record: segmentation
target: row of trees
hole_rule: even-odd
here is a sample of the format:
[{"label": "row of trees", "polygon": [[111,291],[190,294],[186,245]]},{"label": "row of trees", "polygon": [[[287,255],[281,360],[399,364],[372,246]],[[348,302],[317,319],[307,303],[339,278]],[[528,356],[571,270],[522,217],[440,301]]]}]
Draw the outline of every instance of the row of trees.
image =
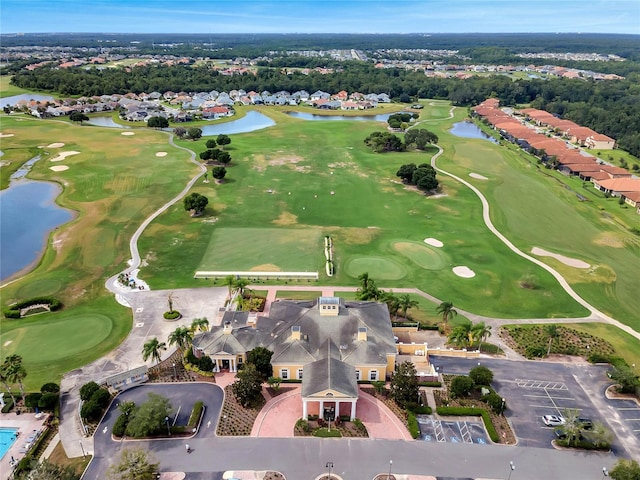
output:
[{"label": "row of trees", "polygon": [[454,327],[448,337],[448,342],[461,348],[468,348],[477,345],[478,350],[481,350],[482,344],[491,334],[492,327],[486,324],[482,321],[476,323],[466,322]]},{"label": "row of trees", "polygon": [[[194,335],[198,332],[204,332],[209,330],[209,322],[206,318],[198,318],[194,319],[189,327],[178,327],[168,335],[168,343],[171,347],[174,345],[182,351],[191,347]],[[159,341],[156,336],[144,343],[142,351],[143,360],[146,362],[150,358],[160,364],[162,352],[167,350],[167,343]]]}]

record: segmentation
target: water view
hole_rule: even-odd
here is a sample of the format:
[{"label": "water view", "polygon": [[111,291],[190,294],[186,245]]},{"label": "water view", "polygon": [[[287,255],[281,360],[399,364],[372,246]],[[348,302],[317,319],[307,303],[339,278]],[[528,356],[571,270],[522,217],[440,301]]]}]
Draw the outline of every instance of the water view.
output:
[{"label": "water view", "polygon": [[333,115],[320,115],[301,112],[285,112],[290,116],[306,120],[325,121],[341,121],[345,120],[350,121],[377,121],[386,122],[391,114],[364,115],[354,116],[348,116],[337,114]]},{"label": "water view", "polygon": [[6,106],[14,106],[18,102],[23,100],[28,101],[33,100],[42,102],[55,100],[54,96],[37,94],[27,93],[29,94],[22,94],[8,97],[0,98],[0,108],[4,108]]},{"label": "water view", "polygon": [[259,112],[253,111],[249,111],[243,118],[229,122],[210,125],[200,126],[203,136],[211,136],[223,134],[233,134],[250,132],[270,127],[276,124],[273,120]]},{"label": "water view", "polygon": [[97,116],[93,117],[90,117],[90,120],[83,122],[86,124],[103,127],[118,128],[131,128],[128,126],[122,125],[115,122],[111,116]]},{"label": "water view", "polygon": [[484,133],[481,129],[471,122],[468,121],[456,122],[449,131],[454,135],[459,137],[470,138],[477,138],[481,139],[488,140],[494,143],[498,143],[495,139]]}]

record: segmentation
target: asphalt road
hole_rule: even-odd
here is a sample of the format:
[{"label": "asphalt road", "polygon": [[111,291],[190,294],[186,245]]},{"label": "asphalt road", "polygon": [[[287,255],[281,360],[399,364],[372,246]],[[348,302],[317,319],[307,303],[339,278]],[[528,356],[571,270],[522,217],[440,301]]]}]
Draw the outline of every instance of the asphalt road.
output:
[{"label": "asphalt road", "polygon": [[[346,479],[373,479],[377,474],[388,472],[389,460],[393,460],[393,473],[432,475],[441,477],[503,479],[508,477],[510,460],[516,465],[518,476],[512,480],[576,478],[585,479],[596,478],[603,466],[611,468],[617,459],[611,453],[588,453],[534,448],[413,441],[409,442],[388,440],[300,438],[280,439],[249,438],[245,437],[225,438],[215,436],[215,429],[223,394],[214,384],[191,384],[147,385],[127,391],[118,400],[135,399],[144,400],[150,390],[170,397],[174,405],[189,409],[194,402],[204,397],[208,408],[200,432],[188,441],[194,452],[186,454],[184,439],[162,439],[151,441],[130,442],[112,441],[110,430],[117,416],[116,401],[97,430],[95,441],[96,454],[84,478],[89,479],[104,479],[104,473],[122,449],[135,444],[151,450],[161,464],[161,471],[188,472],[190,479],[220,479],[220,473],[229,470],[279,470],[290,480],[315,478],[325,472],[326,461],[334,462],[334,472]],[[213,423],[207,428],[206,424],[210,419]]]},{"label": "asphalt road", "polygon": [[[580,415],[605,424],[613,431],[615,437],[612,447],[613,453],[634,458],[640,458],[640,441],[633,431],[640,422],[635,424],[633,410],[616,410],[614,401],[607,400],[604,396],[604,391],[611,383],[605,374],[609,367],[604,365],[581,365],[534,361],[517,361],[486,359],[480,359],[479,363],[492,369],[495,379],[493,385],[497,392],[506,399],[507,407],[506,415],[515,430],[519,446],[542,448],[553,448],[551,441],[555,438],[553,428],[544,426],[540,417],[546,414],[561,414],[565,408],[576,408],[580,410]],[[478,364],[478,360],[472,360],[431,356],[431,360],[441,373],[467,374],[472,368]]]}]

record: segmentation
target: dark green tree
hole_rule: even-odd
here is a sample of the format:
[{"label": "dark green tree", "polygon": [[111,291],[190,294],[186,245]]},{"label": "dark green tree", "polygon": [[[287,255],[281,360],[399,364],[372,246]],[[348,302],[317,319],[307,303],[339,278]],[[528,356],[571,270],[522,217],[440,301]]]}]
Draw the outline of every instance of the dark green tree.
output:
[{"label": "dark green tree", "polygon": [[35,462],[36,464],[30,471],[28,476],[23,477],[32,480],[80,480],[80,475],[75,473],[75,469],[69,466],[63,466],[53,463],[52,463],[45,459],[41,462]]},{"label": "dark green tree", "polygon": [[187,134],[189,138],[193,140],[197,140],[201,138],[202,136],[202,131],[200,128],[196,127],[192,127],[187,130]]},{"label": "dark green tree", "polygon": [[273,371],[271,363],[273,352],[264,347],[256,347],[247,353],[247,362],[253,364],[258,372],[262,375],[263,379],[265,379],[271,376]]},{"label": "dark green tree", "polygon": [[219,134],[216,141],[218,145],[222,146],[222,150],[224,150],[224,146],[229,144],[232,142],[231,141],[230,137],[224,134]]},{"label": "dark green tree", "polygon": [[60,389],[59,385],[55,383],[51,382],[43,384],[40,390],[43,393],[59,393]]},{"label": "dark green tree", "polygon": [[155,128],[159,129],[163,128],[167,128],[169,127],[169,123],[167,119],[163,117],[159,116],[152,116],[147,122],[147,126],[150,128]]},{"label": "dark green tree", "polygon": [[84,401],[88,401],[93,395],[96,391],[100,389],[100,386],[96,382],[92,381],[83,385],[80,389],[80,398]]},{"label": "dark green tree", "polygon": [[416,148],[420,150],[424,150],[428,144],[438,143],[438,137],[433,133],[425,129],[419,129],[413,128],[406,131],[405,138],[405,145],[415,145]]},{"label": "dark green tree", "polygon": [[82,124],[83,121],[88,121],[89,117],[83,113],[81,112],[75,111],[77,112],[74,112],[69,115],[69,119],[73,122],[78,122]]},{"label": "dark green tree", "polygon": [[446,301],[440,304],[436,309],[436,313],[442,315],[443,324],[446,326],[449,319],[450,318],[457,315],[457,311],[455,310],[452,302]]},{"label": "dark green tree", "polygon": [[418,401],[419,388],[416,367],[411,361],[405,361],[398,366],[392,377],[390,385],[391,395],[395,402],[404,409],[409,408],[416,405]]},{"label": "dark green tree", "polygon": [[182,127],[177,127],[175,128],[174,128],[173,132],[177,137],[181,139],[185,137],[187,133],[186,129]]},{"label": "dark green tree", "polygon": [[225,177],[227,172],[225,168],[221,166],[217,166],[212,169],[212,177],[219,181],[222,181]]},{"label": "dark green tree", "polygon": [[450,389],[452,397],[461,397],[468,396],[475,386],[474,380],[467,376],[457,376],[452,380]]},{"label": "dark green tree", "polygon": [[208,203],[208,199],[207,197],[196,192],[193,192],[185,197],[183,201],[185,210],[189,211],[193,210],[196,215],[198,215],[202,213]]},{"label": "dark green tree", "polygon": [[412,164],[406,164],[401,166],[399,170],[397,171],[396,176],[400,177],[404,183],[412,183],[413,175],[416,169],[417,168],[415,164],[411,163]]},{"label": "dark green tree", "polygon": [[625,365],[620,366],[615,366],[609,373],[610,378],[618,383],[618,391],[621,393],[635,393],[640,386],[640,380],[638,376],[631,368]]},{"label": "dark green tree", "polygon": [[141,404],[129,414],[130,418],[126,430],[126,435],[136,438],[146,437],[157,434],[164,433],[167,427],[166,418],[170,416],[172,409],[169,399],[160,395],[150,392],[147,397],[147,401]]},{"label": "dark green tree", "polygon": [[226,165],[230,163],[232,159],[231,155],[227,152],[225,151],[221,151],[217,156],[216,161],[224,165]]},{"label": "dark green tree", "polygon": [[214,149],[217,145],[217,143],[215,139],[208,139],[205,144],[208,150],[209,149]]},{"label": "dark green tree", "polygon": [[232,385],[232,390],[243,407],[249,407],[257,404],[261,396],[262,383],[264,378],[262,374],[257,370],[255,365],[251,363],[246,363],[243,369],[239,371],[236,376],[236,380]]},{"label": "dark green tree", "polygon": [[469,377],[473,380],[476,385],[480,385],[489,386],[493,379],[493,373],[490,369],[485,366],[480,365],[471,369],[469,373]]}]

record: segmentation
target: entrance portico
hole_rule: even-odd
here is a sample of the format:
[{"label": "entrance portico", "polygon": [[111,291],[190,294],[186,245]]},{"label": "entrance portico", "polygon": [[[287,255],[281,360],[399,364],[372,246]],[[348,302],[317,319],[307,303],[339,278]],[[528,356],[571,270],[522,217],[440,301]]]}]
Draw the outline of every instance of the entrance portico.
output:
[{"label": "entrance portico", "polygon": [[334,414],[333,419],[341,415],[341,405],[350,404],[350,420],[353,421],[356,417],[356,408],[357,398],[337,398],[333,396],[333,392],[327,392],[324,398],[320,399],[315,397],[302,397],[303,405],[303,417],[306,421],[308,418],[308,402],[317,402],[319,405],[318,412],[319,410],[319,417],[323,418],[324,416],[325,408],[329,409],[333,409]]}]

